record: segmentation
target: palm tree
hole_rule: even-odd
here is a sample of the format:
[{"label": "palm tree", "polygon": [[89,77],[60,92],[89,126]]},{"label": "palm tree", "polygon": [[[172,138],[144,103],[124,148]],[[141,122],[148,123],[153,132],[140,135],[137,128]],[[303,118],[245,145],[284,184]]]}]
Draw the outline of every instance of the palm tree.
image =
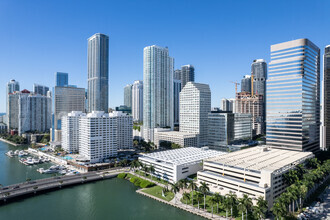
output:
[{"label": "palm tree", "polygon": [[255,206],[253,208],[253,217],[256,219],[260,219],[264,218],[262,210],[259,208],[261,207]]},{"label": "palm tree", "polygon": [[173,184],[172,182],[171,185],[171,190],[174,194],[175,202],[176,205],[176,193],[179,192],[179,187],[177,183]]},{"label": "palm tree", "polygon": [[238,208],[241,212],[242,216],[242,220],[244,220],[244,212],[246,209],[245,202],[244,198],[239,198],[238,201]]},{"label": "palm tree", "polygon": [[214,196],[215,200],[216,198],[217,208],[217,213],[219,213],[219,203],[222,202],[222,197],[219,193],[215,193]]},{"label": "palm tree", "polygon": [[272,211],[274,215],[275,215],[277,220],[280,219],[282,219],[284,215],[285,211],[286,210],[282,208],[284,208],[283,205],[282,206],[279,202],[275,202],[272,208]]},{"label": "palm tree", "polygon": [[152,180],[152,175],[155,171],[155,167],[152,165],[150,165],[149,169],[150,173],[150,177]]},{"label": "palm tree", "polygon": [[205,212],[206,199],[206,195],[209,191],[209,189],[208,185],[204,182],[199,183],[201,184],[199,188],[199,189],[204,196],[204,210]]},{"label": "palm tree", "polygon": [[252,200],[249,196],[248,198],[248,195],[244,194],[243,196],[245,209],[246,213],[246,220],[247,220],[248,213],[248,209],[249,211],[253,205]]},{"label": "palm tree", "polygon": [[213,208],[215,203],[217,203],[217,199],[213,196],[211,196],[211,198],[209,200],[211,204],[212,208],[212,219],[213,217]]},{"label": "palm tree", "polygon": [[224,207],[226,211],[226,220],[228,217],[228,210],[230,209],[231,205],[229,202],[228,198],[226,197],[224,197],[223,204]]},{"label": "palm tree", "polygon": [[190,198],[190,194],[186,192],[184,193],[183,194],[183,199],[186,200],[186,208],[187,206],[188,201]]},{"label": "palm tree", "polygon": [[227,202],[229,203],[231,210],[231,217],[233,217],[233,207],[236,205],[237,201],[237,197],[235,193],[234,195],[231,191],[228,195],[227,193]]},{"label": "palm tree", "polygon": [[265,218],[267,210],[268,210],[268,204],[266,200],[261,196],[259,198],[258,196],[257,203],[258,210],[260,210],[259,217],[260,219]]},{"label": "palm tree", "polygon": [[203,197],[203,195],[201,193],[197,192],[196,197],[196,199],[198,203],[198,211],[200,207],[200,202],[202,201]]},{"label": "palm tree", "polygon": [[192,207],[195,207],[193,206],[194,196],[193,198],[194,194],[193,195],[195,189],[196,191],[197,188],[197,184],[192,180],[190,180],[189,183],[188,187],[191,191],[191,197],[192,203]]},{"label": "palm tree", "polygon": [[306,185],[302,184],[299,186],[298,194],[299,196],[299,209],[303,208],[302,207],[302,199],[305,199],[306,195],[308,191],[308,187]]}]

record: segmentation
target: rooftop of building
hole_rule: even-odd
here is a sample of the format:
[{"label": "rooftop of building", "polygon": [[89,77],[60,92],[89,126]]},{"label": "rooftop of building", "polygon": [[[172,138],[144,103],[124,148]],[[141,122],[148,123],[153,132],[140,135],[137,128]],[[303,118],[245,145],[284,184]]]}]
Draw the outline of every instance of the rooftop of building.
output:
[{"label": "rooftop of building", "polygon": [[162,134],[170,136],[196,136],[196,134],[186,132],[178,131],[169,131],[170,129],[159,130],[155,129],[155,133],[160,134]]},{"label": "rooftop of building", "polygon": [[313,153],[309,152],[292,151],[288,150],[278,149],[272,148],[265,146],[259,147],[254,147],[219,156],[214,158],[208,159],[207,161],[218,163],[221,165],[231,166],[241,168],[258,171],[275,171],[286,167],[290,167],[293,165],[298,164],[303,160],[313,157]]},{"label": "rooftop of building", "polygon": [[158,162],[165,162],[170,163],[175,165],[179,165],[184,164],[196,162],[213,157],[220,156],[228,153],[212,150],[211,150],[207,147],[200,148],[192,147],[186,147],[184,148],[170,150],[158,152],[147,154],[141,157],[142,158],[147,158],[155,160]]}]

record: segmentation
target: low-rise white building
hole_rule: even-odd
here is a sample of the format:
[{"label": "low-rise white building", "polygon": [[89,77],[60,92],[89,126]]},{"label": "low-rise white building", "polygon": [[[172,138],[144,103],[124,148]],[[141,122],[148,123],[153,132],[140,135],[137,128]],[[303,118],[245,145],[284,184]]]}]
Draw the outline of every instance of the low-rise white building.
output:
[{"label": "low-rise white building", "polygon": [[114,111],[111,113],[109,113],[109,117],[113,117],[116,121],[117,127],[117,141],[118,149],[122,150],[127,149],[132,149],[133,147],[133,117],[130,115],[128,115],[119,111]]},{"label": "low-rise white building", "polygon": [[212,150],[206,147],[199,148],[189,147],[183,148],[177,149],[158,152],[147,154],[139,158],[140,162],[148,166],[153,166],[155,170],[154,175],[169,182],[174,183],[191,175],[202,169],[202,160],[226,154],[227,153],[223,152]]},{"label": "low-rise white building", "polygon": [[176,131],[170,131],[170,129],[165,129],[157,128],[155,129],[154,130],[154,144],[159,148],[161,144],[161,142],[169,142],[177,144],[181,146],[182,147],[198,147],[198,134],[184,132]]},{"label": "low-rise white building", "polygon": [[236,193],[239,198],[244,194],[246,194],[254,199],[255,199],[261,196],[268,202],[269,209],[273,206],[273,202],[280,194],[284,192],[287,186],[283,180],[283,175],[291,169],[295,168],[296,165],[303,163],[307,159],[315,157],[311,152],[301,152],[270,148],[266,146],[261,147],[255,147],[235,152],[205,160],[203,166],[203,170],[198,172],[197,178],[199,183],[204,182],[208,184],[211,192],[218,192],[222,195],[232,192]]}]

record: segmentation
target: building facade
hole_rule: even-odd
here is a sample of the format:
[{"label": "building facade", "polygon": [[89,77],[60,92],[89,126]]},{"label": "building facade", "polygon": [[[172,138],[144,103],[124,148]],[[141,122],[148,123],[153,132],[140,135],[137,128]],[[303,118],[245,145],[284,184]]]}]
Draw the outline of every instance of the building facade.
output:
[{"label": "building facade", "polygon": [[225,98],[221,100],[221,110],[224,111],[230,111],[234,113],[236,112],[235,107],[235,99],[231,98],[232,99],[227,99]]},{"label": "building facade", "polygon": [[154,135],[155,136],[154,140],[154,144],[159,148],[160,148],[162,142],[174,143],[179,145],[182,147],[198,147],[198,139],[197,134],[188,133],[184,132],[176,131],[170,131],[170,129],[155,128]]},{"label": "building facade", "polygon": [[208,118],[208,114],[211,110],[211,93],[209,85],[200,83],[188,82],[182,90],[180,94],[180,131],[190,133],[198,134],[198,146],[207,146]]},{"label": "building facade", "polygon": [[154,141],[154,128],[159,127],[169,127],[173,129],[173,66],[174,60],[169,55],[168,48],[163,48],[155,45],[144,48],[144,77],[143,81],[144,85],[143,94],[143,130],[144,138],[147,140]]},{"label": "building facade", "polygon": [[9,131],[10,127],[10,123],[9,125],[10,118],[9,120],[10,115],[9,108],[10,108],[9,104],[9,94],[14,94],[12,93],[20,91],[20,87],[19,82],[18,82],[13,79],[7,83],[6,90],[6,120],[5,120],[8,126],[7,127]]},{"label": "building facade", "polygon": [[273,45],[271,47],[271,61],[269,65],[269,70],[267,82],[267,96],[266,100],[267,112],[267,125],[266,138],[267,144],[274,147],[299,151],[318,151],[320,147],[320,113],[320,49],[307,39],[299,39]]},{"label": "building facade", "polygon": [[143,120],[143,81],[137,80],[138,81],[134,81],[132,88],[132,112],[133,120],[137,122],[142,122]]},{"label": "building facade", "polygon": [[174,123],[175,125],[179,125],[179,119],[180,113],[179,115],[180,104],[179,106],[180,101],[181,83],[181,81],[176,79],[174,79],[173,82],[173,103]]},{"label": "building facade", "polygon": [[49,92],[49,87],[37,84],[34,84],[33,86],[33,90],[34,94],[39,94],[45,96],[47,96],[48,90]]},{"label": "building facade", "polygon": [[88,112],[97,111],[101,111],[108,112],[108,108],[109,78],[109,74],[108,70],[109,66],[108,64],[109,60],[109,36],[102,34],[98,33],[91,36],[88,40]]},{"label": "building facade", "polygon": [[252,95],[254,95],[254,94],[266,96],[266,89],[267,71],[267,64],[265,60],[263,59],[255,59],[251,65],[251,72],[253,80],[253,91],[251,90]]},{"label": "building facade", "polygon": [[117,140],[117,144],[118,150],[123,150],[132,149],[133,147],[133,117],[124,113],[116,111],[111,112],[113,113],[109,113],[109,117],[114,118],[116,121]]},{"label": "building facade", "polygon": [[321,142],[322,140],[322,146],[323,150],[330,150],[330,45],[327,45],[325,49],[324,59],[323,86],[323,101],[322,105],[323,109],[322,126],[322,137]]},{"label": "building facade", "polygon": [[194,82],[195,80],[195,71],[194,66],[190,65],[185,65],[181,67],[180,77],[181,83],[181,91],[187,83],[188,82]]},{"label": "building facade", "polygon": [[249,75],[245,75],[241,81],[241,92],[251,92],[251,76]]},{"label": "building facade", "polygon": [[57,86],[62,87],[68,86],[68,73],[58,72],[56,72],[55,75],[55,83],[56,81],[55,85]]},{"label": "building facade", "polygon": [[18,130],[19,126],[19,101],[20,97],[26,96],[30,95],[30,91],[29,91],[25,89],[20,92],[21,91],[14,91],[13,93],[9,93],[8,95],[7,108],[7,125],[8,131],[13,130]]},{"label": "building facade", "polygon": [[129,84],[125,86],[124,89],[124,105],[130,108],[132,108],[132,86],[133,85]]}]

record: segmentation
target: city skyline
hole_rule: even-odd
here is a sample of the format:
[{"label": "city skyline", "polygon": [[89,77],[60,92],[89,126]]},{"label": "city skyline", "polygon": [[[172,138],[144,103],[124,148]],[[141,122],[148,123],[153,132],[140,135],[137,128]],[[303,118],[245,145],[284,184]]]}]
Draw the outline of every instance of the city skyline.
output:
[{"label": "city skyline", "polygon": [[[239,2],[240,8],[234,3],[224,5],[216,2],[209,2],[214,7],[205,6],[199,1],[194,1],[189,4],[185,1],[179,2],[164,2],[156,5],[164,13],[169,15],[164,18],[158,17],[153,21],[147,20],[148,16],[140,15],[132,9],[153,8],[157,7],[145,1],[126,4],[105,3],[105,7],[101,8],[83,3],[78,5],[73,3],[41,3],[35,9],[23,2],[19,7],[9,1],[5,1],[0,4],[0,17],[3,22],[3,29],[8,31],[3,36],[3,40],[0,44],[2,51],[0,59],[0,73],[4,82],[0,89],[0,112],[6,112],[5,83],[13,79],[21,83],[21,88],[32,89],[33,82],[53,88],[55,84],[53,76],[54,72],[67,72],[78,87],[87,88],[87,39],[94,33],[103,33],[109,35],[110,54],[109,67],[109,106],[114,107],[123,104],[122,88],[127,84],[135,80],[143,80],[143,50],[145,46],[156,44],[163,47],[168,46],[175,61],[175,69],[190,63],[194,65],[196,77],[194,81],[209,84],[212,92],[212,106],[219,106],[221,98],[234,98],[234,86],[228,81],[241,79],[243,75],[250,74],[250,64],[255,59],[265,59],[268,64],[270,60],[270,45],[295,39],[308,38],[321,48],[321,56],[324,52],[324,47],[329,44],[329,40],[322,36],[329,35],[330,30],[324,29],[329,20],[325,14],[330,2],[320,1],[309,5],[310,13],[314,13],[313,22],[301,12],[306,4],[294,4],[294,0],[288,4],[284,1],[278,1],[276,5],[270,3],[263,6],[250,7],[251,11],[246,9],[251,2]],[[164,33],[171,31],[177,32],[183,26],[194,29],[194,35],[187,39],[185,34],[181,33],[172,36]],[[134,21],[125,17],[118,12],[125,8],[129,12],[135,12],[131,15],[138,18]],[[274,19],[270,14],[281,7],[283,11],[283,17]],[[163,30],[155,31],[151,27],[156,23],[162,25]],[[80,9],[76,17],[71,15],[73,7]],[[13,16],[21,12],[25,17],[24,21]],[[176,15],[183,7],[191,9],[180,15]],[[49,19],[59,11],[64,15]],[[183,18],[188,11],[196,15]],[[90,9],[93,16],[85,15],[85,11]],[[117,17],[118,25],[112,22],[113,17]],[[24,14],[22,10],[39,13]],[[91,27],[82,30],[82,25]],[[25,31],[23,36],[20,31]],[[236,57],[239,50],[240,56]]]}]

